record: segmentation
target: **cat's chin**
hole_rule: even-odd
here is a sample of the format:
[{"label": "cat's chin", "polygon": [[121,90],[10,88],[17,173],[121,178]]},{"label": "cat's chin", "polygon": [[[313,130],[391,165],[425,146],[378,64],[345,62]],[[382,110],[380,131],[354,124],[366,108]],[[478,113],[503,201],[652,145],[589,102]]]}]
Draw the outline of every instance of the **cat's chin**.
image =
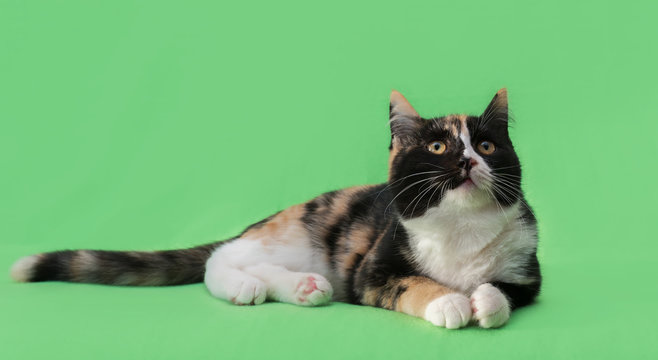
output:
[{"label": "cat's chin", "polygon": [[463,208],[481,207],[482,206],[487,205],[492,202],[491,196],[489,194],[486,190],[480,187],[471,179],[468,179],[452,190],[447,191],[442,203],[448,203]]},{"label": "cat's chin", "polygon": [[464,196],[474,195],[470,193],[473,193],[483,191],[484,185],[478,179],[474,179],[471,177],[465,177],[461,182],[461,183],[451,190],[454,192],[460,193]]},{"label": "cat's chin", "polygon": [[466,191],[474,190],[478,188],[478,187],[471,178],[467,178],[457,187],[460,188],[461,188]]}]

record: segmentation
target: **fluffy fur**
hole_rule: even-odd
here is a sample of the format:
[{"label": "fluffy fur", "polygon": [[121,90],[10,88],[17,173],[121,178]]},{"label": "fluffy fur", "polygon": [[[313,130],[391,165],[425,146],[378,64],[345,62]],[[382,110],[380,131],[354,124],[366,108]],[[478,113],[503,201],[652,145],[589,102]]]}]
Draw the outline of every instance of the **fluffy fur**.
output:
[{"label": "fluffy fur", "polygon": [[423,318],[438,326],[453,328],[463,327],[473,320],[486,329],[506,324],[512,309],[531,303],[539,291],[541,280],[536,254],[537,244],[536,219],[522,195],[520,165],[508,134],[507,91],[501,89],[481,116],[454,115],[423,119],[400,93],[393,91],[390,104],[391,139],[388,182],[384,184],[353,187],[324,194],[303,204],[295,205],[250,226],[240,235],[229,240],[188,249],[152,252],[80,250],[70,250],[34,255],[20,260],[12,267],[11,276],[20,282],[62,281],[125,285],[176,285],[203,281],[213,296],[241,305],[257,305],[269,300],[308,306],[322,305],[335,300],[380,307]]}]

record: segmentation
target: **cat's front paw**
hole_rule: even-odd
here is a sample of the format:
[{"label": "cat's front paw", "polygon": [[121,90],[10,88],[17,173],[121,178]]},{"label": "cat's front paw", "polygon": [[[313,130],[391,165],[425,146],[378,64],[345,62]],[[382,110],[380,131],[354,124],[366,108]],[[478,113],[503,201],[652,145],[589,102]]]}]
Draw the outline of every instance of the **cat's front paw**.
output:
[{"label": "cat's front paw", "polygon": [[449,329],[456,329],[465,326],[470,321],[472,314],[471,305],[468,297],[458,293],[451,293],[435,299],[427,305],[424,318],[435,325],[445,327]]},{"label": "cat's front paw", "polygon": [[510,306],[508,301],[504,294],[499,289],[488,283],[480,285],[471,296],[471,301],[473,313],[473,317],[477,320],[480,326],[484,328],[492,328],[499,327],[505,324],[509,318],[510,314]]}]

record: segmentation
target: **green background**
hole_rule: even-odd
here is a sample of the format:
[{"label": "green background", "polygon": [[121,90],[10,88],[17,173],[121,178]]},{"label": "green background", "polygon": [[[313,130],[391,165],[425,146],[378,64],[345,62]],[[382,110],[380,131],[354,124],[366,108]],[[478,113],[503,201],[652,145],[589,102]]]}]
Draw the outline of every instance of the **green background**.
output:
[{"label": "green background", "polygon": [[1,1],[0,6],[0,239],[0,268],[7,269],[21,255],[65,248],[152,249],[185,247],[230,237],[252,222],[325,191],[352,185],[386,181],[389,90],[400,89],[423,116],[482,111],[499,87],[508,86],[511,110],[516,119],[512,134],[524,167],[524,190],[540,221],[540,259],[546,280],[537,305],[514,312],[508,325],[499,330],[467,329],[452,331],[434,327],[424,321],[388,311],[338,303],[315,309],[272,303],[254,307],[237,307],[211,297],[202,284],[164,288],[126,288],[57,283],[15,284],[6,276],[0,277],[0,356],[4,359],[69,358],[101,359],[302,358],[325,359],[360,358],[441,359],[450,358],[658,358],[656,258],[656,175],[658,95],[656,3],[593,1],[370,2],[336,1],[325,2],[119,1]]}]

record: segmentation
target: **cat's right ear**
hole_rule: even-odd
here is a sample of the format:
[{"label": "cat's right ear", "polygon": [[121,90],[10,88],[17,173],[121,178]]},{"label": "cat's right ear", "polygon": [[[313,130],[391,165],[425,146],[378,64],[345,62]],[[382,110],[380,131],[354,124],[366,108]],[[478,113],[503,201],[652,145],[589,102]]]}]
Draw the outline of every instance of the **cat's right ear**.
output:
[{"label": "cat's right ear", "polygon": [[417,135],[422,125],[422,121],[420,116],[402,94],[395,90],[392,90],[390,97],[389,119],[391,129],[392,141],[391,146],[403,146],[411,142]]}]

